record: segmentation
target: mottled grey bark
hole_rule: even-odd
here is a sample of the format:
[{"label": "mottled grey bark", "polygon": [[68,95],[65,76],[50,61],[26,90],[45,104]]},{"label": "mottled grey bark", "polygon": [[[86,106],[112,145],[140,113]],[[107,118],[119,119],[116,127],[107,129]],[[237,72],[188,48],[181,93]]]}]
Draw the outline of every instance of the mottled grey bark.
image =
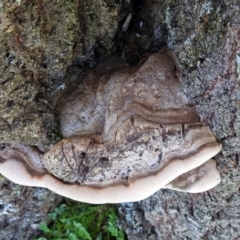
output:
[{"label": "mottled grey bark", "polygon": [[[239,45],[240,33],[240,5],[238,0],[212,1],[189,0],[183,1],[169,0],[149,1],[116,1],[112,0],[98,1],[79,1],[21,0],[17,1],[3,0],[0,5],[0,142],[17,141],[30,144],[50,145],[61,139],[54,114],[54,103],[65,89],[76,86],[85,74],[85,69],[97,67],[98,71],[104,71],[118,63],[121,56],[130,65],[136,64],[144,53],[155,52],[165,45],[175,53],[183,72],[182,89],[196,108],[202,119],[211,129],[219,141],[223,143],[223,152],[216,157],[222,178],[221,184],[210,192],[199,194],[189,194],[166,190],[161,190],[147,200],[137,203],[120,205],[121,221],[130,239],[238,239],[240,234],[239,225],[239,190],[240,104],[239,84],[240,76],[240,49]],[[59,197],[45,190],[17,186],[1,177],[0,190],[0,226],[2,239],[28,239],[33,236],[38,224],[49,210],[59,201]],[[130,20],[129,25],[126,19]]]},{"label": "mottled grey bark", "polygon": [[[178,5],[173,3],[174,1],[163,1],[158,7],[164,9],[161,15],[167,26],[168,32],[168,44],[176,54],[183,71],[183,81],[182,88],[202,118],[210,127],[219,141],[223,143],[222,153],[217,156],[218,166],[221,173],[222,181],[217,187],[210,191],[200,194],[189,194],[166,190],[161,190],[148,199],[132,205],[124,204],[120,206],[120,210],[123,214],[123,226],[127,231],[129,239],[228,239],[240,239],[239,218],[240,213],[239,204],[239,185],[240,179],[239,166],[240,128],[239,124],[240,96],[239,81],[240,27],[240,6],[238,1],[182,1]],[[153,234],[148,232],[154,228]]]},{"label": "mottled grey bark", "polygon": [[[81,1],[69,0],[65,1],[51,0],[18,0],[14,1],[8,0],[1,0],[0,5],[0,143],[15,141],[30,144],[43,145],[47,146],[56,142],[61,139],[54,116],[54,107],[55,101],[71,81],[71,78],[64,78],[65,75],[71,75],[76,83],[84,74],[84,70],[80,69],[82,65],[92,67],[96,65],[95,59],[92,59],[93,47],[98,37],[105,36],[105,49],[111,48],[113,44],[113,39],[118,23],[117,18],[120,6],[119,4],[108,4],[103,1]],[[12,183],[0,176],[0,239],[30,239],[37,234],[38,225],[46,218],[46,214],[54,208],[61,201],[61,197],[45,189],[23,187]],[[67,68],[72,63],[74,59],[74,66]]]}]

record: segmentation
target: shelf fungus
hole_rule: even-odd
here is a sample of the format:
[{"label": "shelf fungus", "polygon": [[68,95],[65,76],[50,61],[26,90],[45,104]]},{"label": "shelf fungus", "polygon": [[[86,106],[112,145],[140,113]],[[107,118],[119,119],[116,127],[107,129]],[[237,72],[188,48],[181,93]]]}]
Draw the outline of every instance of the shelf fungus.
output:
[{"label": "shelf fungus", "polygon": [[45,187],[59,194],[78,201],[93,203],[114,203],[138,201],[146,198],[162,188],[166,188],[195,193],[209,190],[220,182],[220,177],[215,160],[211,159],[221,150],[221,144],[218,143],[208,127],[200,121],[199,117],[193,108],[187,105],[187,100],[180,90],[179,72],[173,57],[167,53],[157,53],[147,58],[135,67],[113,71],[99,78],[93,75],[89,75],[75,92],[61,100],[58,106],[59,118],[64,139],[53,146],[45,153],[41,152],[38,148],[18,143],[9,143],[0,145],[0,173],[14,182],[23,185]]}]

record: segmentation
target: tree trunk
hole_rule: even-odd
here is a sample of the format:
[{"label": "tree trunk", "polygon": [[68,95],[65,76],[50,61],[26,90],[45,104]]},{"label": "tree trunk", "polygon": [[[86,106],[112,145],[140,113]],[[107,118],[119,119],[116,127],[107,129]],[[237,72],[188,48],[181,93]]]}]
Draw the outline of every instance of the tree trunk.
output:
[{"label": "tree trunk", "polygon": [[[209,126],[219,142],[223,143],[223,150],[216,158],[222,181],[216,188],[201,194],[180,193],[172,190],[160,190],[151,197],[141,202],[120,204],[121,224],[126,231],[129,239],[239,239],[240,233],[239,223],[240,211],[238,206],[240,174],[239,175],[240,123],[240,4],[238,0],[208,1],[147,0],[143,1],[92,0],[88,1],[69,0],[65,1],[51,0],[1,0],[0,5],[0,143],[15,141],[33,145],[49,146],[59,141],[61,137],[55,112],[55,105],[58,99],[64,92],[77,86],[89,71],[103,72],[110,68],[115,68],[122,62],[132,65],[136,65],[144,54],[156,52],[164,47],[171,50],[175,55],[182,70],[182,90],[189,99],[190,104],[196,108],[202,120]],[[45,189],[31,188],[16,185],[0,176],[0,239],[29,239],[36,235],[39,224],[47,214],[62,198]]]}]

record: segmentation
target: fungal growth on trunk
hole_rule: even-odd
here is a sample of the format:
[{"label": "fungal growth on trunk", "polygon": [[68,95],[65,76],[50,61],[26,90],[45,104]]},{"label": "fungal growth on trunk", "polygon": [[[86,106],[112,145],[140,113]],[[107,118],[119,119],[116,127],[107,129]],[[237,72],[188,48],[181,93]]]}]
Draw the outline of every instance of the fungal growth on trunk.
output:
[{"label": "fungal growth on trunk", "polygon": [[59,119],[64,139],[53,146],[45,154],[36,148],[18,143],[9,143],[0,145],[0,173],[16,183],[31,186],[45,187],[61,195],[80,201],[92,203],[113,203],[137,201],[147,198],[161,188],[168,188],[181,191],[196,192],[208,191],[220,182],[220,177],[216,167],[216,162],[210,159],[221,150],[221,144],[218,143],[208,127],[199,121],[199,117],[193,108],[187,105],[187,99],[182,93],[180,87],[180,74],[173,57],[167,53],[157,53],[142,61],[138,66],[111,72],[99,78],[93,75],[87,77],[79,88],[66,98],[60,100],[58,105]]}]

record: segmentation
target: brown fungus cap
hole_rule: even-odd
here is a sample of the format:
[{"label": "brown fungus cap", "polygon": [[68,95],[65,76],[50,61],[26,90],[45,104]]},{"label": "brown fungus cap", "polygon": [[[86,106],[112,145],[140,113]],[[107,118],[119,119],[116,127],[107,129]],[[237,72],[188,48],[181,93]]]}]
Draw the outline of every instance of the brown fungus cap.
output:
[{"label": "brown fungus cap", "polygon": [[1,174],[16,183],[21,185],[43,187],[53,191],[54,192],[77,201],[86,202],[94,204],[114,203],[131,202],[142,200],[150,196],[173,180],[178,176],[199,166],[216,154],[220,151],[221,147],[218,143],[212,144],[203,148],[193,156],[191,156],[183,160],[176,159],[174,162],[172,162],[159,173],[142,178],[132,182],[128,186],[124,185],[115,185],[100,189],[87,186],[83,186],[75,184],[67,184],[61,181],[49,174],[46,174],[42,176],[33,176],[27,171],[22,162],[11,159],[5,162],[0,164]]},{"label": "brown fungus cap", "polygon": [[138,66],[121,69],[110,72],[101,77],[97,74],[88,76],[79,87],[76,91],[63,96],[60,100],[57,108],[59,112],[59,119],[61,126],[63,137],[80,136],[88,136],[99,143],[103,143],[111,141],[114,137],[117,130],[122,123],[133,116],[139,116],[148,121],[156,122],[160,124],[178,124],[193,123],[199,121],[199,117],[194,108],[188,106],[186,97],[181,91],[180,74],[174,58],[171,54],[159,52],[151,55],[145,60],[140,62]]},{"label": "brown fungus cap", "polygon": [[[138,201],[148,197],[163,187],[175,188],[179,190],[188,189],[197,189],[195,186],[208,178],[201,173],[209,173],[198,168],[221,150],[221,145],[216,140],[208,127],[199,121],[199,117],[193,107],[188,106],[186,98],[181,91],[179,71],[173,56],[167,53],[158,53],[150,56],[134,67],[112,71],[100,77],[96,74],[89,75],[81,84],[78,89],[59,100],[57,109],[64,139],[52,147],[47,153],[43,154],[36,149],[19,143],[6,144],[5,148],[0,149],[0,173],[9,179],[19,184],[47,188],[63,196],[79,201],[91,203],[114,203]],[[194,181],[191,175],[195,173],[199,176]],[[217,169],[211,168],[215,175]],[[213,166],[211,160],[209,165]]]},{"label": "brown fungus cap", "polygon": [[[183,133],[178,131],[179,125],[172,125],[162,128],[136,119],[131,131],[128,126],[128,134],[126,139],[135,136],[131,141],[132,145],[128,150],[129,144],[127,140],[119,146],[119,141],[123,141],[120,136],[117,141],[112,143],[111,148],[106,148],[106,151],[99,150],[100,145],[96,146],[92,145],[89,153],[86,148],[88,142],[82,139],[83,143],[75,138],[62,140],[66,143],[61,142],[55,146],[42,157],[43,161],[45,167],[46,163],[44,159],[48,159],[60,157],[62,159],[59,146],[66,144],[66,148],[61,152],[71,160],[66,163],[71,163],[74,159],[74,155],[79,148],[73,144],[81,143],[81,147],[84,147],[86,156],[97,156],[102,152],[109,157],[117,155],[120,148],[125,154],[131,148],[129,161],[123,158],[123,165],[119,164],[119,157],[109,165],[97,165],[98,169],[102,169],[105,177],[104,180],[101,171],[95,169],[88,166],[88,172],[85,173],[84,182],[79,172],[72,170],[74,182],[70,183],[65,183],[52,175],[48,168],[48,173],[42,175],[30,173],[21,160],[15,158],[11,158],[0,164],[0,173],[9,179],[19,184],[30,186],[37,186],[47,188],[63,196],[79,201],[91,203],[114,203],[138,201],[148,197],[160,189],[166,187],[177,188],[185,191],[181,185],[182,181],[181,174],[187,178],[186,191],[189,191],[190,182],[193,186],[199,183],[198,178],[193,181],[191,174],[185,176],[185,173],[197,168],[209,160],[221,150],[221,144],[217,143],[215,139],[212,135],[208,127],[201,123],[186,125]],[[156,151],[156,146],[160,147],[162,143],[161,154],[162,158],[158,165],[147,165],[148,162],[153,160],[148,157],[160,156]],[[118,172],[127,170],[131,168],[127,179],[122,179],[122,174],[120,173],[118,178],[112,174],[114,171]],[[133,146],[139,147],[139,150],[146,146],[145,151],[141,157],[140,161],[139,152],[135,153]],[[67,165],[61,165],[56,167],[57,171],[52,174],[57,175],[60,167],[66,168]],[[138,167],[137,162],[140,162],[147,168],[143,169]],[[77,176],[80,176],[81,182],[76,182]],[[90,164],[94,159],[88,158]],[[201,171],[200,178],[205,172],[201,170]],[[179,184],[175,183],[180,176]],[[52,155],[53,152],[58,153],[56,156]],[[127,124],[121,126],[125,129]],[[71,149],[72,153],[67,151],[67,149]],[[78,164],[77,170],[81,169]],[[176,144],[171,147],[171,143]],[[205,174],[210,175],[209,171]],[[58,163],[54,160],[54,164]],[[157,133],[158,138],[155,137]]]}]

